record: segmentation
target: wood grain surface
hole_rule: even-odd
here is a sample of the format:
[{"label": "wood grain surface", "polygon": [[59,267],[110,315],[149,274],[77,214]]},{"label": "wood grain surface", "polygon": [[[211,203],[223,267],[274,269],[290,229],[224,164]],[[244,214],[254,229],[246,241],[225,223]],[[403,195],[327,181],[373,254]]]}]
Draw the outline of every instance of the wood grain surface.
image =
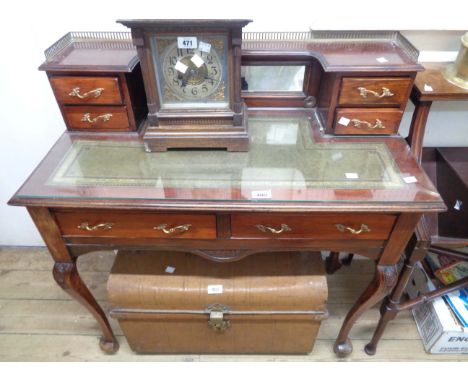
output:
[{"label": "wood grain surface", "polygon": [[[370,108],[366,109],[360,108],[340,108],[342,109],[337,109],[335,122],[334,133],[338,135],[391,135],[397,133],[403,113],[401,110],[388,108]],[[382,128],[375,128],[379,121],[381,121]]]},{"label": "wood grain surface", "polygon": [[[341,89],[338,104],[341,106],[381,105],[388,106],[399,106],[406,101],[409,94],[409,90],[412,83],[412,79],[408,77],[396,78],[381,78],[377,77],[355,78],[348,78],[344,77],[342,81]],[[367,92],[365,96],[360,94],[361,92],[359,88],[363,88],[375,92],[380,96],[376,96]],[[387,88],[393,95],[380,97],[383,93],[383,88]]]},{"label": "wood grain surface", "polygon": [[[63,234],[69,236],[91,236],[110,237],[133,238],[172,238],[170,237],[183,238],[212,239],[216,238],[216,222],[215,215],[195,214],[173,214],[143,213],[127,213],[92,210],[88,211],[84,210],[81,212],[60,212],[54,213]],[[108,223],[113,224],[110,229],[97,228],[91,231],[77,227],[86,222],[89,223],[90,227]],[[167,230],[188,224],[191,226],[185,231],[177,230],[172,233],[165,233],[160,229],[153,228],[164,224]]]},{"label": "wood grain surface", "polygon": [[[66,77],[50,77],[50,82],[58,102],[64,104],[94,104],[98,105],[113,104],[117,105],[122,103],[122,99],[119,88],[119,82],[117,77],[92,77],[68,76]],[[98,97],[94,93],[83,99],[70,95],[73,89],[79,88],[79,93],[82,97],[87,93],[97,89],[103,89]]]},{"label": "wood grain surface", "polygon": [[[383,240],[387,239],[390,233],[396,219],[396,215],[378,215],[362,214],[364,215],[340,214],[296,215],[278,214],[233,214],[231,219],[232,223],[232,236],[239,238],[274,238],[278,239],[285,238],[309,238],[332,239],[344,239]],[[369,228],[369,232],[363,232],[359,234],[354,234],[345,228],[344,232],[340,231],[336,225],[338,224],[359,231],[363,223]],[[265,232],[256,227],[262,225],[278,231],[285,224],[291,229],[280,233],[274,233],[267,229]]]},{"label": "wood grain surface", "polygon": [[[92,130],[92,129],[105,130],[129,130],[129,123],[126,106],[63,106],[62,108],[65,120],[69,129]],[[96,122],[83,121],[87,114],[89,114],[89,119]],[[109,119],[105,120],[103,116],[109,115]]]}]

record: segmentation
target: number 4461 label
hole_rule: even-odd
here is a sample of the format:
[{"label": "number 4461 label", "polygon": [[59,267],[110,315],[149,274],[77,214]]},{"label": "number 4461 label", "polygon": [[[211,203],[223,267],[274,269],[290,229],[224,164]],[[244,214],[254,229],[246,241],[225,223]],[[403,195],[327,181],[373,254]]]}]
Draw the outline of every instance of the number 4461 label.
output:
[{"label": "number 4461 label", "polygon": [[252,191],[252,198],[255,199],[271,199],[272,197],[272,191],[270,190],[263,190],[259,191]]},{"label": "number 4461 label", "polygon": [[197,47],[197,37],[177,37],[178,48],[181,49],[196,49]]}]

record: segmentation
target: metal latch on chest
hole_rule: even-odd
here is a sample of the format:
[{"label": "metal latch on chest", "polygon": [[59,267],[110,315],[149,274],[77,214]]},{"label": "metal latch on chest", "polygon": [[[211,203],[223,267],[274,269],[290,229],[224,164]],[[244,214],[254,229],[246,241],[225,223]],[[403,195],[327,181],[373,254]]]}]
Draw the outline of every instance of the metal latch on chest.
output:
[{"label": "metal latch on chest", "polygon": [[224,331],[230,327],[230,321],[225,319],[224,315],[229,312],[228,308],[221,304],[214,304],[207,306],[206,311],[209,315],[208,326],[215,331]]}]

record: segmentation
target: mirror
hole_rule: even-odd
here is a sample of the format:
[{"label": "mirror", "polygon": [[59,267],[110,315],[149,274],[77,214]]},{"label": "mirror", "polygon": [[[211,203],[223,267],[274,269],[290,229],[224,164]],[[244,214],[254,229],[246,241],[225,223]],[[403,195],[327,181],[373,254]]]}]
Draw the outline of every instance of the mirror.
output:
[{"label": "mirror", "polygon": [[242,66],[241,69],[242,91],[253,92],[302,92],[303,90],[305,67],[304,65],[298,66],[282,66],[276,65],[264,66],[250,65],[248,66]]}]

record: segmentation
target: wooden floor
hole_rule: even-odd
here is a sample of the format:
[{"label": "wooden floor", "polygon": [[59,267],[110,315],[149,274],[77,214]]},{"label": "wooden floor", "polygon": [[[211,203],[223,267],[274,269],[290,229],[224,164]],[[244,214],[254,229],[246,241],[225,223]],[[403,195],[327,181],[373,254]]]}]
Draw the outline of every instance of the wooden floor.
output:
[{"label": "wooden floor", "polygon": [[[314,349],[309,355],[301,356],[271,355],[137,355],[130,350],[116,321],[111,322],[121,344],[119,352],[112,356],[103,354],[98,347],[99,330],[96,323],[90,314],[56,285],[52,277],[52,262],[45,248],[22,247],[18,248],[0,248],[0,361],[188,361],[339,361],[333,352],[332,347],[344,317],[350,307],[372,276],[372,261],[355,260],[351,266],[343,268],[334,275],[328,277],[329,291],[328,307],[331,318],[323,322]],[[432,355],[425,353],[410,311],[403,312],[387,328],[376,355],[372,357],[366,355],[363,348],[370,338],[379,314],[376,306],[359,320],[350,334],[355,350],[345,361],[405,361],[426,360],[430,361],[453,360],[468,361],[468,355]],[[114,258],[114,252],[102,252],[89,256],[83,256],[79,261],[79,268],[83,278],[99,302],[107,309],[105,283]]]}]

